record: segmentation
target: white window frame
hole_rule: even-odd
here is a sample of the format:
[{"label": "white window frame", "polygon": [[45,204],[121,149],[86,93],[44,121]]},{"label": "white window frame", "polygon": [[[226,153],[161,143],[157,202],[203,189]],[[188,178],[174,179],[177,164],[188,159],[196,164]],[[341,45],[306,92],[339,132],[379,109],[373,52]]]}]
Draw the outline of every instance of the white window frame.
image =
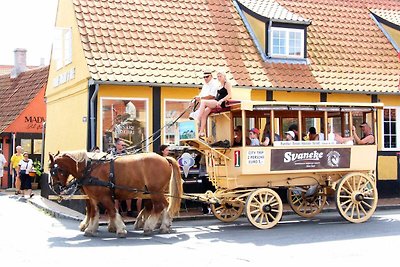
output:
[{"label": "white window frame", "polygon": [[[382,136],[381,140],[382,144],[381,147],[382,151],[398,151],[400,148],[400,107],[396,106],[385,106],[381,113],[381,118]],[[384,145],[385,130],[384,125],[384,110],[387,109],[395,109],[396,111],[396,136],[397,134],[396,143],[397,147],[395,148],[385,148]]]},{"label": "white window frame", "polygon": [[100,111],[99,109],[100,115],[100,120],[98,132],[98,136],[100,137],[100,142],[99,147],[103,152],[103,114],[102,110],[103,106],[103,101],[106,100],[115,100],[119,101],[126,100],[130,100],[145,101],[146,115],[146,134],[147,138],[145,143],[145,147],[144,151],[149,152],[149,112],[150,114],[149,105],[149,99],[147,98],[142,98],[122,97],[100,97]]},{"label": "white window frame", "polygon": [[[187,101],[189,105],[191,99],[176,99],[166,98],[164,99],[163,108],[163,125],[161,126],[162,128],[165,124],[166,126],[167,117],[166,119],[167,111],[166,102],[180,102]],[[166,132],[166,128],[165,127],[162,131],[162,136],[163,144],[167,144]],[[179,145],[176,140],[175,145]],[[180,111],[183,112],[183,111],[184,110]]]},{"label": "white window frame", "polygon": [[66,66],[71,63],[72,63],[72,29],[70,28],[65,28],[57,27],[55,30],[54,36],[53,47],[52,59],[55,61],[56,65],[56,69],[58,70],[65,66]]},{"label": "white window frame", "polygon": [[[286,58],[296,58],[301,59],[299,58],[304,58],[304,45],[305,31],[302,29],[285,28],[281,27],[271,27],[271,30],[269,36],[269,49],[268,53],[271,57]],[[281,31],[285,32],[285,54],[277,54],[273,53],[273,35],[275,31]],[[300,55],[289,55],[289,35],[291,32],[298,33],[300,33],[301,39]]]}]

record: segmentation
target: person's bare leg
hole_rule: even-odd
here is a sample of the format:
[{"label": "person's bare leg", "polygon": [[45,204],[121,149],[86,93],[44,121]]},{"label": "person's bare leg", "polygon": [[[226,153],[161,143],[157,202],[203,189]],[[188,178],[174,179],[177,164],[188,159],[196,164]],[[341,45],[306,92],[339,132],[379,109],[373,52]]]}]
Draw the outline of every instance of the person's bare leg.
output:
[{"label": "person's bare leg", "polygon": [[207,107],[204,111],[202,116],[201,119],[199,133],[204,136],[205,134],[205,129],[208,116],[210,114],[211,110],[211,108]]}]

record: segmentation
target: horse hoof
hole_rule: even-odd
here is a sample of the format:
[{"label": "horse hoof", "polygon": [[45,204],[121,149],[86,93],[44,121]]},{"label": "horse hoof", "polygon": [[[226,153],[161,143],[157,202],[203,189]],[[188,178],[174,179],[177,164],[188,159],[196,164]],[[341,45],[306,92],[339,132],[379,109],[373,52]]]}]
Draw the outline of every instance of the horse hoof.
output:
[{"label": "horse hoof", "polygon": [[151,230],[144,230],[143,234],[145,235],[143,236],[149,236],[153,233],[152,232]]},{"label": "horse hoof", "polygon": [[127,231],[125,230],[122,232],[117,232],[116,234],[118,238],[126,238],[127,234]]},{"label": "horse hoof", "polygon": [[95,235],[96,234],[90,231],[86,231],[88,230],[84,231],[84,236],[89,237],[94,237]]},{"label": "horse hoof", "polygon": [[82,225],[80,225],[79,228],[80,231],[83,232],[87,229],[88,225],[84,224]]},{"label": "horse hoof", "polygon": [[117,229],[116,231],[116,228],[112,227],[109,227],[108,230],[108,232],[112,233],[116,233]]},{"label": "horse hoof", "polygon": [[159,231],[160,234],[169,234],[171,232],[170,229],[166,228],[160,228]]}]

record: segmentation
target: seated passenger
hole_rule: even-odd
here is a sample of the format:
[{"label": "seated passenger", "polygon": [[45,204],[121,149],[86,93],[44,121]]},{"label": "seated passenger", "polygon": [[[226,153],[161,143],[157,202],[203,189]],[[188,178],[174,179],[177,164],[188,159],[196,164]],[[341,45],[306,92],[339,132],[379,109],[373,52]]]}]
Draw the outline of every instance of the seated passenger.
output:
[{"label": "seated passenger", "polygon": [[358,145],[364,145],[374,144],[375,142],[375,138],[372,132],[372,130],[370,126],[369,126],[367,122],[363,122],[360,126],[362,130],[364,136],[361,140],[360,136],[359,138],[356,132],[356,129],[353,125],[353,130],[352,128],[354,140]]},{"label": "seated passenger", "polygon": [[285,140],[286,141],[295,141],[295,133],[292,131],[289,131],[285,132],[286,137]]},{"label": "seated passenger", "polygon": [[250,146],[260,146],[259,135],[260,132],[259,129],[256,128],[252,128],[249,132],[250,142],[251,140]]},{"label": "seated passenger", "polygon": [[294,134],[294,141],[298,141],[299,140],[298,131],[298,126],[295,124],[293,124],[289,126],[288,131],[292,131]]},{"label": "seated passenger", "polygon": [[226,75],[223,71],[218,71],[217,77],[221,87],[217,92],[215,99],[202,99],[200,104],[199,111],[200,125],[199,134],[200,138],[205,136],[205,132],[206,124],[208,116],[213,108],[219,107],[224,108],[226,107],[226,101],[231,99],[231,91],[232,87],[231,83],[227,80]]},{"label": "seated passenger", "polygon": [[[263,146],[267,146],[271,144],[270,123],[267,123],[264,129],[262,136],[261,143]],[[275,133],[274,136],[274,141],[280,141],[280,137],[279,135]]]},{"label": "seated passenger", "polygon": [[[233,146],[242,146],[242,127],[243,126],[239,125],[234,129],[234,138],[232,147]],[[250,145],[251,142],[249,138],[247,136],[246,138],[246,145]]]},{"label": "seated passenger", "polygon": [[319,140],[319,134],[316,133],[316,131],[315,127],[310,127],[309,129],[308,140],[310,141],[314,141]]}]

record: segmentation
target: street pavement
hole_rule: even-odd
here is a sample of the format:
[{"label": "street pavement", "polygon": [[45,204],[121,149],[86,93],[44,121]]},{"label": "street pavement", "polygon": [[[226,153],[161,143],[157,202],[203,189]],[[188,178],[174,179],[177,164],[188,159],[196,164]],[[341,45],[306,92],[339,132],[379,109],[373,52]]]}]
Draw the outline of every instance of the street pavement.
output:
[{"label": "street pavement", "polygon": [[[85,215],[79,212],[61,205],[56,202],[45,198],[40,195],[40,190],[34,190],[34,197],[26,199],[20,195],[16,196],[13,191],[0,189],[0,194],[4,194],[9,195],[10,198],[20,201],[28,202],[55,218],[65,218],[79,221],[83,220]],[[178,216],[174,218],[174,221],[197,220],[214,218],[213,214],[203,214],[201,208],[189,208],[187,209],[183,209]],[[382,198],[378,200],[377,210],[400,209],[400,198]],[[331,200],[324,208],[323,212],[329,212],[336,211],[335,203]],[[284,207],[283,215],[293,214],[294,213],[291,209],[285,202]],[[123,216],[125,223],[129,224],[134,222],[136,218]],[[107,220],[106,216],[101,216],[100,220],[100,224],[103,225],[107,223]]]}]

